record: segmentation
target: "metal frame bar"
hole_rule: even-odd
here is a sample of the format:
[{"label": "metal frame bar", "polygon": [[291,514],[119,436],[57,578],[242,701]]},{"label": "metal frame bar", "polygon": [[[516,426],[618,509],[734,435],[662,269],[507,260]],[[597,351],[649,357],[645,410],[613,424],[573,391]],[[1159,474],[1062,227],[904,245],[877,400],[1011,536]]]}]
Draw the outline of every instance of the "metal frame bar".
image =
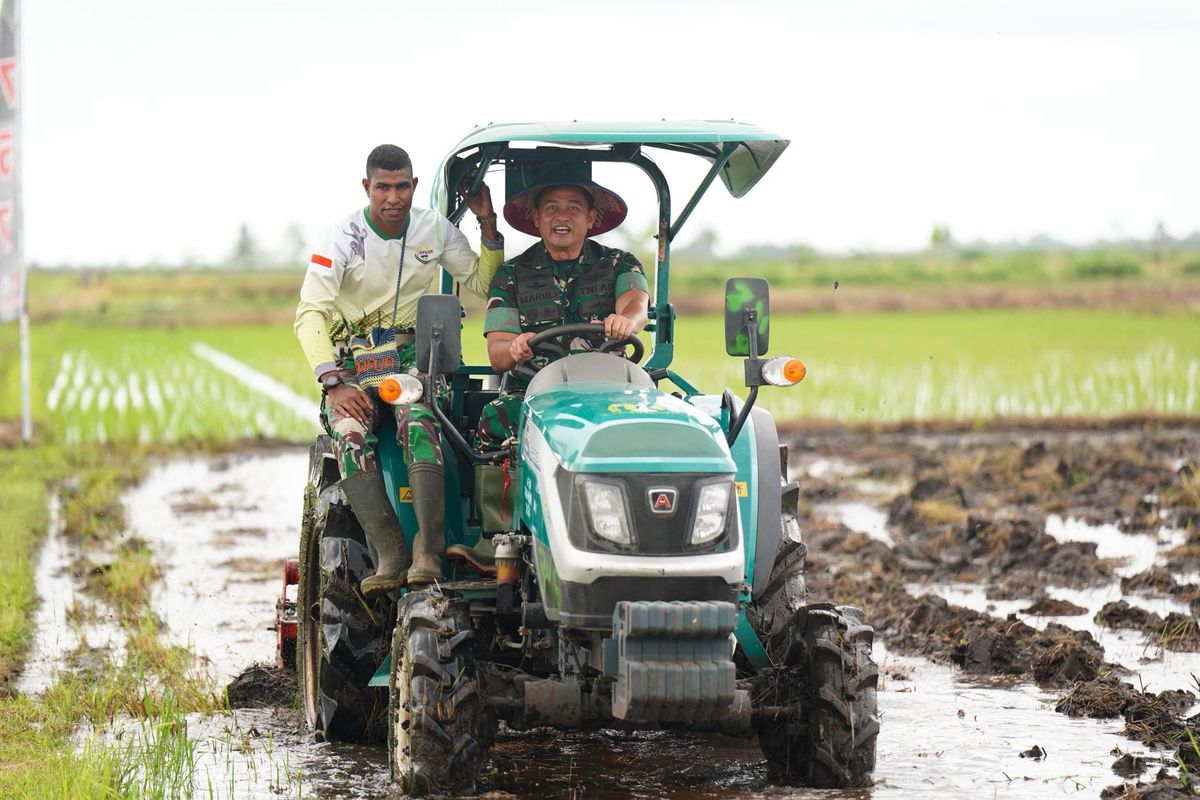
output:
[{"label": "metal frame bar", "polygon": [[713,181],[728,162],[739,145],[735,143],[726,143],[719,157],[715,159],[711,168],[694,192],[686,205],[670,229],[670,239],[673,240],[698,204],[701,198],[707,191]]},{"label": "metal frame bar", "polygon": [[[666,369],[673,361],[674,333],[674,310],[669,301],[670,265],[670,245],[713,182],[740,146],[740,142],[676,145],[672,144],[624,142],[598,149],[550,145],[527,148],[513,147],[511,141],[482,145],[476,153],[457,157],[448,170],[447,180],[458,175],[460,163],[476,169],[470,191],[478,189],[490,167],[497,163],[515,160],[538,161],[571,159],[615,163],[629,163],[641,169],[650,179],[655,189],[659,208],[656,238],[657,242],[655,261],[655,291],[647,330],[654,334],[653,353],[644,366],[648,369]],[[659,166],[642,151],[644,146],[713,159],[712,165],[673,224],[671,220],[671,196],[669,184]],[[447,186],[451,204],[447,216],[455,225],[460,221],[467,205],[456,197],[455,187]],[[441,284],[443,292],[450,293],[455,289],[452,276],[443,271]]]}]

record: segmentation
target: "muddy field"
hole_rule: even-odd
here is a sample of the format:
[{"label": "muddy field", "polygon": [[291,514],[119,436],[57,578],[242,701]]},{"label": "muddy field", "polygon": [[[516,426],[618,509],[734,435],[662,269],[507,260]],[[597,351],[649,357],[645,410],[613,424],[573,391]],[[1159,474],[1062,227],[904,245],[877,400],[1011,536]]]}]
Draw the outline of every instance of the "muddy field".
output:
[{"label": "muddy field", "polygon": [[[1025,427],[984,432],[823,430],[789,434],[791,477],[803,486],[800,517],[809,551],[809,595],[860,605],[878,631],[875,656],[883,672],[877,787],[862,793],[819,793],[769,786],[756,742],[712,735],[501,733],[486,778],[490,797],[611,797],[1135,797],[1180,797],[1179,762],[1200,769],[1187,732],[1199,730],[1196,675],[1200,675],[1200,505],[1194,471],[1200,456],[1200,432],[1194,424],[1131,423],[1102,429]],[[131,535],[150,541],[163,568],[154,605],[177,640],[190,646],[219,685],[230,684],[231,713],[189,719],[189,733],[200,743],[196,768],[197,797],[378,797],[388,793],[384,750],[311,741],[294,709],[287,677],[261,663],[274,659],[272,622],[283,557],[294,550],[306,464],[306,451],[288,449],[164,463],[127,498]],[[54,633],[56,617],[73,592],[65,544],[52,534],[39,573],[41,634],[20,688],[37,692],[61,654],[77,648]],[[119,636],[99,625],[85,634],[92,646],[120,648]]]}]

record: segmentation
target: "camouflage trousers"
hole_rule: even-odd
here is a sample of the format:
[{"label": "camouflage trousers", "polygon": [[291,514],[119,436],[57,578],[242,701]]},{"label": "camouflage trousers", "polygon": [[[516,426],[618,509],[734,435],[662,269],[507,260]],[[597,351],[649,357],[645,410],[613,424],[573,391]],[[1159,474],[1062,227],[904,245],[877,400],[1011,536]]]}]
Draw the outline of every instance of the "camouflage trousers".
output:
[{"label": "camouflage trousers", "polygon": [[439,426],[431,408],[425,402],[394,406],[375,400],[370,425],[366,426],[354,418],[339,414],[331,408],[326,395],[322,400],[321,422],[332,438],[341,476],[345,478],[361,472],[379,472],[379,467],[376,452],[378,441],[375,432],[383,413],[393,413],[395,418],[398,442],[401,446],[405,465],[421,462],[443,464]]},{"label": "camouflage trousers", "polygon": [[516,444],[517,434],[523,402],[523,394],[506,394],[484,406],[481,412],[475,438],[476,448],[482,450],[495,450]]}]

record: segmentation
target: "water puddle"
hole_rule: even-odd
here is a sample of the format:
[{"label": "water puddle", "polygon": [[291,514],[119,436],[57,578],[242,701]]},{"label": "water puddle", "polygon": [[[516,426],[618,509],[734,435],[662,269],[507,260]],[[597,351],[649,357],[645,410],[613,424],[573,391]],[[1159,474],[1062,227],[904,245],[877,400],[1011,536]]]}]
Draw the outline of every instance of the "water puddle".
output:
[{"label": "water puddle", "polygon": [[789,463],[789,480],[796,480],[803,476],[834,482],[844,482],[851,487],[854,492],[865,497],[882,498],[889,498],[904,490],[903,484],[895,480],[888,481],[864,476],[862,466],[842,459],[805,456],[797,453],[795,463]]},{"label": "water puddle", "polygon": [[152,591],[152,605],[176,641],[189,647],[207,666],[212,677],[223,686],[252,662],[273,662],[275,657],[274,616],[282,581],[282,559],[296,554],[308,453],[296,450],[169,462],[154,470],[147,480],[124,498],[130,533],[149,542],[161,573]]},{"label": "water puddle", "polygon": [[[1113,746],[1131,752],[1147,752],[1144,747],[1119,735],[1123,720],[1074,719],[1053,710],[1057,697],[1030,685],[992,686],[961,681],[956,669],[932,664],[921,658],[889,656],[877,644],[876,653],[886,682],[879,701],[884,713],[880,742],[878,777],[886,784],[872,792],[874,797],[892,796],[938,798],[977,795],[1010,798],[1042,798],[1052,796],[1096,796],[1102,788],[1118,782],[1110,769]],[[1044,759],[1022,758],[1020,754],[1037,745],[1048,752]],[[908,674],[904,682],[891,676]]]},{"label": "water puddle", "polygon": [[[1118,735],[1121,722],[1071,718],[1053,711],[1055,698],[1027,685],[996,687],[961,682],[956,670],[916,658],[892,656],[878,643],[874,652],[884,677],[878,699],[884,719],[878,743],[877,786],[866,792],[819,791],[773,786],[766,782],[765,766],[756,741],[717,736],[604,731],[586,734],[542,732],[502,735],[494,749],[488,788],[530,799],[598,796],[618,798],[937,798],[975,796],[1010,798],[1044,798],[1050,796],[1096,797],[1102,788],[1118,782],[1110,769],[1112,748],[1145,753],[1145,748]],[[1041,761],[1020,757],[1036,744],[1048,752]]]},{"label": "water puddle", "polygon": [[1059,541],[1075,541],[1096,543],[1098,558],[1121,560],[1124,564],[1116,569],[1116,574],[1122,577],[1128,577],[1138,574],[1155,565],[1163,551],[1184,544],[1187,538],[1185,532],[1166,528],[1161,529],[1158,534],[1136,534],[1124,533],[1114,524],[1092,525],[1074,518],[1063,518],[1057,515],[1049,515],[1046,520],[1045,532]]},{"label": "water puddle", "polygon": [[871,504],[856,502],[848,502],[830,505],[821,505],[814,507],[814,512],[823,515],[853,531],[861,533],[891,547],[896,546],[888,524],[888,516],[886,512]]},{"label": "water puddle", "polygon": [[[115,663],[120,663],[127,642],[123,630],[113,622],[115,616],[100,603],[82,596],[82,583],[71,574],[77,551],[63,534],[60,503],[54,497],[49,508],[49,527],[34,575],[39,604],[34,616],[33,638],[24,668],[14,687],[17,692],[30,696],[41,693],[50,687],[66,665],[85,659],[88,651],[92,649],[106,651]],[[73,622],[72,616],[86,617],[86,621]]]}]

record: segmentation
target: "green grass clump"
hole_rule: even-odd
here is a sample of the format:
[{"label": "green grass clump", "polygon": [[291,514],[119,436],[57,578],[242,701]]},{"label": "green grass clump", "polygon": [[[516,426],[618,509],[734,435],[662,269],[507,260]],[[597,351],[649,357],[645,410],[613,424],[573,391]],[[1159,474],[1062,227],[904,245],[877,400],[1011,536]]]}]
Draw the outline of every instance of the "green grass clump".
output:
[{"label": "green grass clump", "polygon": [[0,605],[0,691],[12,678],[31,637],[32,613],[36,600],[33,573],[37,546],[48,523],[48,507],[45,501],[44,481],[38,473],[39,461],[34,451],[19,449],[0,449],[0,520],[0,554],[0,588],[6,601]]}]

